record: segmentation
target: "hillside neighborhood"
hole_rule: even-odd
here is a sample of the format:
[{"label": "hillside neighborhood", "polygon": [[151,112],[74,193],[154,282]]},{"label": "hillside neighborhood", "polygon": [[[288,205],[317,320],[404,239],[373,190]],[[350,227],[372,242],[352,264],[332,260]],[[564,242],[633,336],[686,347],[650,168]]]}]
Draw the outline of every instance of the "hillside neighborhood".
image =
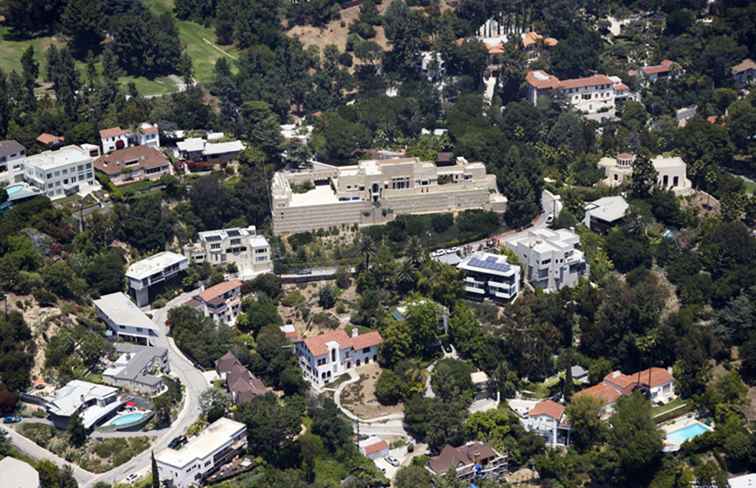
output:
[{"label": "hillside neighborhood", "polygon": [[756,485],[756,68],[756,3],[742,0],[532,0],[8,0],[0,5],[0,476],[12,488],[527,488],[744,488]]}]

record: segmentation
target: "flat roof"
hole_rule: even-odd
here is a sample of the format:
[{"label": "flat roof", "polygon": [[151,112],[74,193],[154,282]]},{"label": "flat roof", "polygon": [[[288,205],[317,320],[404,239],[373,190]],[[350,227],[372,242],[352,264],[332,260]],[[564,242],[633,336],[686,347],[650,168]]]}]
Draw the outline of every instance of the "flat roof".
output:
[{"label": "flat roof", "polygon": [[85,401],[96,398],[100,399],[107,397],[118,392],[117,388],[92,383],[80,380],[72,380],[63,387],[57,390],[53,399],[48,402],[51,412],[60,416],[70,416],[74,414]]},{"label": "flat roof", "polygon": [[188,138],[184,140],[177,142],[177,147],[180,151],[191,152],[195,152],[202,151],[204,148],[206,143],[204,139],[200,138]]},{"label": "flat roof", "polygon": [[595,217],[607,222],[613,222],[624,217],[629,206],[625,199],[620,196],[610,196],[601,198],[592,202],[585,203],[585,210],[591,217]]},{"label": "flat roof", "polygon": [[677,156],[669,157],[662,156],[658,156],[650,160],[655,168],[669,168],[686,167],[685,163],[681,158]]},{"label": "flat roof", "polygon": [[125,274],[129,278],[140,280],[162,271],[167,268],[187,260],[183,255],[168,251],[164,251],[131,264]]},{"label": "flat roof", "polygon": [[502,276],[510,276],[516,273],[519,266],[508,264],[506,256],[483,252],[477,252],[465,258],[457,267],[464,270]]},{"label": "flat roof", "polygon": [[8,456],[0,460],[0,471],[3,477],[3,483],[9,488],[36,488],[40,486],[39,475],[37,471],[30,465],[23,461]]},{"label": "flat roof", "polygon": [[315,188],[304,193],[292,193],[291,196],[290,207],[301,207],[317,205],[323,205],[341,203],[347,203],[345,202],[340,202],[334,191],[330,185],[317,185]]},{"label": "flat roof", "polygon": [[88,162],[93,159],[86,150],[76,145],[69,145],[54,151],[49,150],[32,156],[27,157],[26,162],[27,165],[42,169],[51,169],[62,166],[84,162]]},{"label": "flat roof", "polygon": [[242,142],[238,140],[233,141],[218,143],[207,143],[204,148],[203,153],[206,155],[213,155],[224,154],[234,152],[240,152],[244,150],[244,146]]},{"label": "flat roof", "polygon": [[191,439],[182,447],[178,450],[167,448],[159,452],[155,457],[156,461],[162,463],[170,465],[177,468],[183,468],[192,463],[198,460],[205,459],[220,449],[235,436],[247,428],[245,424],[226,418],[220,418],[210,425],[197,436]]},{"label": "flat roof", "polygon": [[120,291],[112,294],[106,295],[94,301],[95,306],[112,321],[117,324],[134,327],[139,327],[152,330],[157,330],[155,323],[134,304],[128,296]]}]

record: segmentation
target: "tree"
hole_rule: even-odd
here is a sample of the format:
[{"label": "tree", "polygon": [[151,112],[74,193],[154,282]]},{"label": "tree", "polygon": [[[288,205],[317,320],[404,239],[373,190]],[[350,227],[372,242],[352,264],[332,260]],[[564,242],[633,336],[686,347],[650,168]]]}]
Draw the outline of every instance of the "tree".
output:
[{"label": "tree", "polygon": [[383,368],[375,386],[375,395],[377,400],[384,405],[395,405],[402,400],[402,386],[400,377],[395,372],[387,368]]},{"label": "tree", "polygon": [[69,438],[72,444],[77,447],[81,447],[86,441],[87,437],[87,431],[79,414],[71,416],[67,430],[68,430]]},{"label": "tree", "polygon": [[282,148],[283,141],[280,132],[280,123],[277,116],[266,102],[262,101],[247,101],[241,108],[241,113],[244,123],[247,128],[246,134],[247,138],[253,146],[264,152],[267,158],[277,158]]},{"label": "tree", "polygon": [[160,485],[160,480],[158,467],[154,455],[154,451],[151,451],[151,460],[152,482],[152,488],[160,488],[161,484]]},{"label": "tree", "polygon": [[66,5],[61,19],[64,31],[67,35],[71,36],[75,50],[81,53],[99,48],[99,43],[102,38],[102,27],[105,20],[102,1],[100,0],[70,0]]},{"label": "tree", "polygon": [[650,160],[646,156],[639,155],[633,164],[633,168],[631,184],[631,193],[638,198],[646,198],[650,196],[652,191],[656,184],[658,174]]},{"label": "tree", "polygon": [[431,375],[431,386],[436,396],[447,402],[454,402],[458,401],[467,404],[471,403],[474,397],[475,389],[471,379],[472,367],[465,362],[453,359],[441,359],[435,366]]},{"label": "tree", "polygon": [[631,395],[620,398],[617,402],[616,411],[609,421],[610,427],[608,439],[610,447],[615,451],[624,476],[626,480],[633,480],[636,484],[640,480],[647,479],[654,471],[661,458],[661,451],[663,444],[660,433],[651,417],[651,403],[639,393],[635,392]]},{"label": "tree", "polygon": [[396,488],[416,488],[432,486],[433,485],[430,473],[428,471],[425,467],[418,465],[409,465],[401,467],[397,473],[394,482]]},{"label": "tree", "polygon": [[602,440],[605,434],[605,427],[601,417],[601,412],[602,404],[594,398],[586,395],[574,397],[566,409],[566,415],[569,419],[572,430],[572,439],[576,448],[582,451],[588,450],[588,449]]},{"label": "tree", "polygon": [[300,412],[287,403],[280,402],[274,394],[267,394],[262,396],[255,397],[251,402],[243,404],[237,415],[238,420],[246,424],[249,447],[249,451],[255,455],[259,455],[274,464],[285,460],[289,449],[293,444],[295,436],[301,431],[301,425]]},{"label": "tree", "polygon": [[242,331],[249,332],[253,332],[256,336],[265,326],[272,325],[278,326],[282,324],[282,320],[278,312],[278,308],[271,298],[264,294],[260,294],[256,299],[245,302],[244,307],[244,315],[239,318],[239,327]]},{"label": "tree", "polygon": [[318,302],[320,306],[324,309],[329,309],[334,307],[336,300],[335,294],[333,288],[329,286],[325,286],[320,289]]},{"label": "tree", "polygon": [[313,420],[312,429],[313,434],[318,435],[323,441],[325,446],[329,452],[334,453],[339,449],[346,449],[352,445],[351,440],[353,434],[352,429],[352,424],[347,419],[343,417],[338,407],[332,399],[326,398],[314,411],[312,415]]}]

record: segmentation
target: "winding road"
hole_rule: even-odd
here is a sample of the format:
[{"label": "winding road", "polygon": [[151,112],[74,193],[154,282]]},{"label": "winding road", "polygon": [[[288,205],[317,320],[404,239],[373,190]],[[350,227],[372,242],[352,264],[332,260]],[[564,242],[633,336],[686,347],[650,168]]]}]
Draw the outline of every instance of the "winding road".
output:
[{"label": "winding road", "polygon": [[[156,452],[165,448],[173,438],[186,432],[189,426],[198,420],[201,414],[199,402],[200,394],[210,386],[200,370],[177,348],[173,340],[167,336],[168,329],[166,325],[167,314],[170,309],[182,305],[200,290],[182,294],[168,303],[164,308],[152,311],[154,321],[158,327],[160,335],[155,345],[167,348],[171,374],[178,378],[184,386],[184,398],[182,408],[177,418],[168,428],[155,432],[157,436],[148,450],[134,457],[128,462],[109,471],[98,474],[87,471],[61,458],[31,441],[14,430],[4,426],[0,427],[8,433],[15,447],[33,458],[49,460],[60,467],[68,465],[72,467],[75,478],[81,488],[90,488],[100,481],[113,484],[122,481],[130,474],[146,475],[150,469],[150,456],[152,451]],[[146,433],[135,433],[132,435],[151,435]]]}]

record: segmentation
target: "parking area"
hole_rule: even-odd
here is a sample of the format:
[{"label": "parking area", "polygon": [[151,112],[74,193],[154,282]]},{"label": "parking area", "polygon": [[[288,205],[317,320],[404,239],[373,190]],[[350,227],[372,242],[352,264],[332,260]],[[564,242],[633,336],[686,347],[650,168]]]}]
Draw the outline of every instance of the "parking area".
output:
[{"label": "parking area", "polygon": [[[389,456],[386,458],[380,458],[374,460],[375,465],[382,471],[389,480],[394,480],[399,469],[404,466],[409,465],[414,457],[427,454],[427,445],[423,444],[418,444],[413,447],[413,452],[408,452],[408,447],[406,446],[399,447],[389,450]],[[390,457],[398,461],[398,466],[393,465],[386,460]]]}]

